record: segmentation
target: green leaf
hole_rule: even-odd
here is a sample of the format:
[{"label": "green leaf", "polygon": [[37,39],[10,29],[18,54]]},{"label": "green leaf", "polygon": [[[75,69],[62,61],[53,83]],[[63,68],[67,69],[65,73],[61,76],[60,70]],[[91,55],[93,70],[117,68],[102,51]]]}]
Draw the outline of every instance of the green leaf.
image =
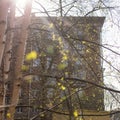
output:
[{"label": "green leaf", "polygon": [[64,63],[60,63],[58,66],[58,70],[64,70],[67,66],[68,65]]},{"label": "green leaf", "polygon": [[52,54],[54,53],[54,47],[50,45],[49,47],[48,45],[47,52],[47,53]]}]

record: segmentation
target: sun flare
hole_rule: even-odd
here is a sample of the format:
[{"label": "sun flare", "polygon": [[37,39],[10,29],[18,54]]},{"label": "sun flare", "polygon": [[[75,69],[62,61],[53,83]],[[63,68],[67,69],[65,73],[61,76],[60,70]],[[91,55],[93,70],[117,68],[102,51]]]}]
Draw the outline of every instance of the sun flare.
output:
[{"label": "sun flare", "polygon": [[22,7],[23,8],[28,1],[31,1],[29,0],[15,0],[17,6],[21,8]]}]

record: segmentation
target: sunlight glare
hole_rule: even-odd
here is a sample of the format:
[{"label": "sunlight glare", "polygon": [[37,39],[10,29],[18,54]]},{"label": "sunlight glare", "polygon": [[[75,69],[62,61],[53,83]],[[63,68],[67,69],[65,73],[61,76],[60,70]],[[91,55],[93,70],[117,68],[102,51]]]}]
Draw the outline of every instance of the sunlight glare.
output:
[{"label": "sunlight glare", "polygon": [[24,8],[26,3],[30,1],[31,0],[15,0],[17,6],[21,8]]}]

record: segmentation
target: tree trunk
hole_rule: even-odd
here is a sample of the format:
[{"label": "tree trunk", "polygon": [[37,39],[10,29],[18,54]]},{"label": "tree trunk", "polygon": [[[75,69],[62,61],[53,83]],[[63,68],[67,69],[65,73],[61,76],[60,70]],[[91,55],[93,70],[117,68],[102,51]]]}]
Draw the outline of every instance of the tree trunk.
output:
[{"label": "tree trunk", "polygon": [[9,112],[8,112],[10,115],[9,119],[8,117],[7,120],[12,120],[14,119],[15,107],[17,106],[19,98],[19,94],[20,86],[22,81],[22,77],[21,68],[23,63],[25,51],[26,46],[26,42],[28,34],[28,28],[30,21],[30,17],[32,4],[32,0],[28,1],[30,2],[27,2],[25,9],[25,13],[24,13],[22,25],[21,34],[19,42],[17,54],[15,68],[15,78],[13,82],[13,89],[11,101],[11,107],[9,108]]},{"label": "tree trunk", "polygon": [[[8,28],[6,35],[6,41],[4,53],[3,59],[4,67],[4,91],[3,102],[3,106],[6,106],[6,101],[5,103],[6,99],[7,89],[8,76],[10,71],[10,67],[11,55],[12,44],[13,40],[14,30],[13,31],[14,26],[15,14],[15,3],[13,2],[10,7],[10,12],[8,16],[8,22],[7,27],[8,25],[7,30]],[[5,114],[6,108],[4,108],[3,115],[3,120],[5,119]]]},{"label": "tree trunk", "polygon": [[[7,21],[8,9],[10,4],[10,0],[0,0],[0,70],[1,68],[1,64],[3,59],[3,55],[4,51],[6,38],[5,37],[5,33],[7,26]],[[2,93],[0,96],[0,106],[3,106],[0,110],[1,114],[0,115],[0,120],[2,119],[2,112],[4,108],[3,104],[3,98],[4,94],[3,96],[4,93]],[[2,87],[1,86],[0,90],[3,92],[3,84],[1,85]]]},{"label": "tree trunk", "polygon": [[8,9],[10,4],[10,0],[1,0],[0,3],[0,66],[1,68],[1,64],[3,56],[3,55],[5,44],[5,33],[7,21]]},{"label": "tree trunk", "polygon": [[8,79],[8,75],[10,66],[11,54],[12,45],[14,32],[14,29],[15,25],[14,27],[15,13],[15,3],[12,3],[10,7],[10,12],[8,16],[8,28],[7,26],[8,29],[6,35],[6,41],[4,53],[4,59],[3,57],[4,61],[4,79],[7,80]]}]

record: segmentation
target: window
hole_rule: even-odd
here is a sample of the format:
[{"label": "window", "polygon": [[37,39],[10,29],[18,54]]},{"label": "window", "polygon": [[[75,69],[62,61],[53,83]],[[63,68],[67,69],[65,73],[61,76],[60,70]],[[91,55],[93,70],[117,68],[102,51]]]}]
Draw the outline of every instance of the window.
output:
[{"label": "window", "polygon": [[10,83],[8,83],[6,87],[7,90],[11,89],[10,88]]},{"label": "window", "polygon": [[8,96],[6,96],[5,101],[6,104],[9,104],[10,102],[10,97]]},{"label": "window", "polygon": [[16,110],[17,113],[22,113],[23,112],[23,108],[21,107],[17,107]]},{"label": "window", "polygon": [[49,68],[52,61],[52,58],[48,57],[47,58],[47,68]]},{"label": "window", "polygon": [[40,79],[40,77],[36,75],[33,77],[33,81],[39,81]]},{"label": "window", "polygon": [[31,91],[31,99],[34,98],[32,99],[36,98],[39,90],[34,89],[32,90]]},{"label": "window", "polygon": [[19,97],[22,97],[22,89],[20,89],[19,92]]},{"label": "window", "polygon": [[38,112],[39,112],[39,109],[35,107],[33,107],[32,110],[33,113]]}]

